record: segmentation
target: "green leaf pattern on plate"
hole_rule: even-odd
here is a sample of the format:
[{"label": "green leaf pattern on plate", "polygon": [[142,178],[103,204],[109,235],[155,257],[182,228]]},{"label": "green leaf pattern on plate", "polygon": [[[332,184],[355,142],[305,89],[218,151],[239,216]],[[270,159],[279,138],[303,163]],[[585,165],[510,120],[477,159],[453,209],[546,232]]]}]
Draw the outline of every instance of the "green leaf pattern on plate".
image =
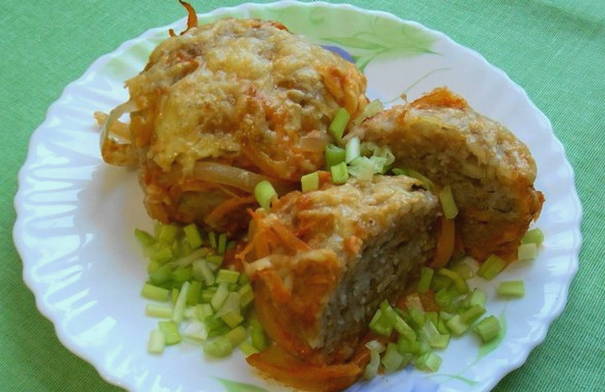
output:
[{"label": "green leaf pattern on plate", "polygon": [[266,389],[250,384],[238,382],[233,381],[221,378],[216,378],[225,388],[226,392],[268,392]]}]

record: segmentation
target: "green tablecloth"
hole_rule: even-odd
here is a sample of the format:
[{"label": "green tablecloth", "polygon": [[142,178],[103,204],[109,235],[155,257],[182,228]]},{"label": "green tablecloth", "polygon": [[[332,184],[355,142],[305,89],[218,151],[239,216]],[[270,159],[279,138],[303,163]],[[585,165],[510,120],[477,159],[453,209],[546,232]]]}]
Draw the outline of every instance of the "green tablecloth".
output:
[{"label": "green tablecloth", "polygon": [[[544,343],[532,352],[525,365],[505,378],[495,390],[500,391],[605,391],[605,193],[602,188],[605,177],[602,158],[605,153],[605,76],[605,2],[601,0],[536,0],[514,1],[488,0],[351,0],[357,6],[384,10],[444,32],[461,44],[476,49],[526,89],[531,98],[552,121],[557,135],[562,141],[577,175],[577,185],[585,212],[583,226],[584,242],[579,273],[573,283],[566,311],[552,326]],[[64,86],[80,76],[92,61],[149,28],[164,25],[183,16],[183,10],[173,1],[111,1],[93,0],[78,2],[41,0],[3,2],[1,9],[0,111],[0,204],[0,261],[0,391],[117,391],[101,379],[92,367],[63,348],[55,336],[52,325],[36,311],[33,296],[21,280],[22,265],[12,243],[11,232],[15,216],[12,201],[16,188],[17,172],[25,158],[30,134],[43,121],[48,105],[58,98]],[[220,6],[235,5],[240,1],[192,0],[200,13]]]}]

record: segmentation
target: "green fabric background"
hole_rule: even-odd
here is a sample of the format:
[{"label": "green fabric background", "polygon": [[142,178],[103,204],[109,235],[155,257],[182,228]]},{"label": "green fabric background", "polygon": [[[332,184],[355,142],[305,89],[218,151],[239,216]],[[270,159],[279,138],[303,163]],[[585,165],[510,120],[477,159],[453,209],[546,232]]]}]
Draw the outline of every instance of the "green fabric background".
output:
[{"label": "green fabric background", "polygon": [[[544,343],[533,351],[525,365],[505,378],[495,391],[605,391],[605,211],[604,172],[605,136],[605,77],[605,1],[599,0],[350,0],[353,4],[367,8],[384,10],[442,31],[463,45],[476,49],[523,87],[537,105],[553,122],[555,132],[564,145],[577,177],[577,186],[584,208],[583,234],[584,240],[579,272],[573,283],[565,312],[552,326]],[[66,350],[56,338],[52,325],[36,311],[33,296],[21,280],[22,265],[12,242],[11,232],[15,217],[12,202],[17,185],[17,172],[25,158],[30,134],[43,121],[47,107],[58,98],[65,85],[79,77],[96,58],[115,49],[123,41],[137,36],[149,28],[164,25],[185,16],[175,0],[133,1],[67,1],[63,0],[19,1],[2,1],[0,16],[0,117],[0,250],[0,391],[118,391],[102,380],[91,366]],[[192,0],[198,11],[203,12],[222,6],[235,5],[240,1]]]}]

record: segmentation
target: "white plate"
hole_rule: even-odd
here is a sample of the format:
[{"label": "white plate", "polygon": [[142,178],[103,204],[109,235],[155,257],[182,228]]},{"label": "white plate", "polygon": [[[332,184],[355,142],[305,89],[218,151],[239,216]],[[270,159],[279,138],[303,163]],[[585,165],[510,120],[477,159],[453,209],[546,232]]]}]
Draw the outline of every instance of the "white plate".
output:
[{"label": "white plate", "polygon": [[[61,342],[76,354],[94,365],[104,379],[132,391],[256,391],[282,389],[255,376],[238,353],[226,361],[205,361],[198,346],[184,344],[170,348],[160,357],[146,354],[147,335],[157,322],[144,316],[144,300],[138,295],[146,274],[143,259],[132,237],[133,227],[150,227],[134,172],[105,165],[100,158],[98,133],[91,114],[97,110],[106,111],[128,98],[122,82],[142,69],[150,50],[167,35],[168,28],[182,29],[184,21],[151,30],[97,60],[80,79],[70,84],[49,110],[45,121],[32,135],[28,157],[19,175],[19,190],[14,201],[18,216],[13,235],[24,264],[24,280],[35,294],[38,309],[54,323]],[[444,361],[439,373],[430,375],[409,369],[371,383],[353,386],[352,390],[375,391],[488,391],[507,373],[521,365],[533,347],[543,341],[549,324],[559,315],[566,303],[568,288],[578,266],[581,208],[575,189],[573,172],[547,118],[537,109],[520,87],[477,53],[459,45],[442,34],[382,12],[368,11],[346,5],[282,2],[263,5],[247,4],[202,15],[202,23],[223,16],[252,16],[281,20],[292,30],[316,42],[345,49],[366,71],[371,95],[388,101],[405,91],[411,99],[441,84],[464,96],[475,109],[505,124],[531,148],[539,169],[537,188],[543,191],[547,200],[538,224],[547,236],[540,258],[530,263],[517,263],[499,276],[499,280],[522,278],[526,283],[527,296],[520,300],[505,302],[493,297],[496,281],[486,285],[489,311],[506,321],[506,334],[499,344],[481,349],[471,336],[453,341],[442,354]],[[224,385],[219,378],[258,385],[260,389],[242,389],[237,384]]]}]

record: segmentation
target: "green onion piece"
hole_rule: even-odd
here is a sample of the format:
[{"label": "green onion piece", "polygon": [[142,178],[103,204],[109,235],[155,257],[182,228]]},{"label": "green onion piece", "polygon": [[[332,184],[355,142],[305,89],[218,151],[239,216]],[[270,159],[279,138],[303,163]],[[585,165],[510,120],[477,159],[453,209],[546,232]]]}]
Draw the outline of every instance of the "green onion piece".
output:
[{"label": "green onion piece", "polygon": [[163,264],[172,259],[174,256],[173,252],[170,246],[165,245],[161,244],[157,244],[149,250],[149,259],[154,262],[161,264]]},{"label": "green onion piece", "polygon": [[542,244],[544,240],[544,235],[540,228],[536,228],[526,232],[526,233],[522,239],[522,243],[524,244],[531,243],[536,244],[536,246],[540,246]]},{"label": "green onion piece", "polygon": [[184,337],[196,340],[197,341],[204,341],[208,339],[209,334],[206,325],[198,321],[192,321],[186,325],[181,334]]},{"label": "green onion piece", "polygon": [[165,347],[165,338],[163,333],[157,329],[151,331],[149,339],[147,348],[149,353],[155,354],[159,354],[163,352]]},{"label": "green onion piece", "polygon": [[158,241],[165,244],[172,244],[176,239],[178,235],[179,229],[177,226],[169,224],[160,224],[158,228]]},{"label": "green onion piece", "polygon": [[151,300],[162,301],[168,301],[170,297],[170,291],[166,289],[152,285],[147,283],[143,287],[141,294],[144,297]]},{"label": "green onion piece", "polygon": [[432,280],[431,284],[431,288],[435,291],[437,292],[441,290],[445,289],[449,287],[453,284],[452,280],[444,276],[436,275],[435,275]]},{"label": "green onion piece", "polygon": [[404,337],[410,341],[414,341],[416,338],[416,334],[412,328],[398,315],[396,315],[394,326],[394,328],[400,335]]},{"label": "green onion piece", "polygon": [[228,287],[226,283],[220,283],[217,290],[212,298],[210,302],[214,310],[218,310],[222,305],[227,298],[229,294]]},{"label": "green onion piece", "polygon": [[197,281],[191,281],[191,283],[187,296],[186,304],[189,306],[193,306],[198,304],[199,303],[202,286],[201,282]]},{"label": "green onion piece", "polygon": [[477,305],[473,305],[467,310],[461,314],[460,315],[460,319],[463,323],[467,325],[471,325],[484,314],[486,310],[483,306]]},{"label": "green onion piece", "polygon": [[520,298],[525,295],[524,281],[506,281],[500,283],[496,290],[497,294],[504,297],[509,297]]},{"label": "green onion piece", "polygon": [[380,364],[380,353],[384,350],[384,346],[379,342],[374,340],[369,342],[365,345],[370,351],[371,358],[364,371],[364,378],[369,380],[373,378],[377,375]]},{"label": "green onion piece", "polygon": [[319,189],[319,174],[318,172],[314,172],[302,176],[301,179],[301,188],[303,193],[314,191],[318,189]]},{"label": "green onion piece", "polygon": [[501,272],[506,266],[506,262],[499,257],[495,255],[490,255],[484,262],[480,267],[477,274],[487,280],[491,280]]},{"label": "green onion piece", "polygon": [[243,318],[240,312],[240,308],[239,293],[230,293],[223,306],[217,314],[229,327],[233,328],[243,322]]},{"label": "green onion piece", "polygon": [[173,310],[172,319],[174,322],[179,323],[183,320],[184,313],[190,284],[189,282],[184,282],[178,296]]},{"label": "green onion piece", "polygon": [[457,291],[450,288],[445,288],[438,291],[435,295],[435,302],[442,308],[446,309],[450,309],[454,302],[454,301],[458,295]]},{"label": "green onion piece", "polygon": [[435,353],[430,352],[421,356],[415,360],[414,364],[416,368],[422,371],[433,372],[437,371],[441,365],[442,359]]},{"label": "green onion piece", "polygon": [[163,305],[153,304],[147,304],[145,310],[145,314],[150,317],[165,318],[171,318],[172,316],[172,311],[171,307]]},{"label": "green onion piece", "polygon": [[171,345],[179,343],[181,340],[181,336],[178,329],[178,325],[172,321],[162,321],[158,323],[159,330],[163,333],[165,340],[165,345]]},{"label": "green onion piece", "polygon": [[201,235],[196,224],[192,223],[184,227],[183,230],[188,243],[193,249],[199,248],[203,243]]},{"label": "green onion piece", "polygon": [[399,352],[402,354],[418,354],[420,351],[420,346],[417,340],[409,340],[403,336],[400,336],[397,343]]},{"label": "green onion piece", "polygon": [[168,264],[159,267],[154,271],[150,275],[150,281],[155,285],[160,285],[170,280],[172,276],[172,266]]},{"label": "green onion piece", "polygon": [[501,330],[501,326],[499,320],[494,316],[490,316],[485,318],[478,323],[474,326],[473,330],[479,337],[484,344],[488,343],[494,339],[499,335]]},{"label": "green onion piece", "polygon": [[429,344],[431,347],[441,349],[447,347],[449,340],[449,335],[442,335],[432,321],[427,321],[424,325],[421,330],[423,337]]},{"label": "green onion piece", "polygon": [[421,310],[417,308],[409,308],[408,311],[409,314],[413,325],[417,328],[421,328],[424,324],[426,319],[424,311]]},{"label": "green onion piece", "polygon": [[428,342],[424,339],[421,339],[419,342],[418,354],[420,355],[431,352],[431,347]]},{"label": "green onion piece", "polygon": [[221,233],[219,236],[218,240],[218,244],[217,251],[219,255],[224,255],[226,248],[227,241],[227,237],[225,233]]},{"label": "green onion piece", "polygon": [[453,196],[451,188],[448,184],[439,193],[439,197],[442,208],[444,214],[447,219],[454,219],[458,213],[458,209]]},{"label": "green onion piece", "polygon": [[433,191],[436,189],[435,184],[429,179],[428,178],[417,171],[412,169],[392,169],[393,173],[397,175],[405,175],[416,179],[420,181],[428,190]]},{"label": "green onion piece", "polygon": [[268,342],[263,328],[259,321],[255,318],[250,320],[250,333],[251,341],[254,347],[260,351],[263,351],[268,346]]},{"label": "green onion piece", "polygon": [[534,243],[527,243],[520,245],[518,248],[518,253],[517,251],[519,261],[525,261],[532,260],[536,258],[538,254],[538,248],[536,244]]},{"label": "green onion piece", "polygon": [[255,185],[254,193],[255,197],[261,208],[268,210],[270,208],[272,200],[277,197],[277,193],[271,183],[266,180],[264,180]]},{"label": "green onion piece", "polygon": [[179,292],[180,290],[177,288],[173,288],[171,291],[171,299],[173,304],[176,304],[176,302],[178,298]]},{"label": "green onion piece", "polygon": [[150,274],[151,274],[156,271],[162,266],[161,264],[154,261],[150,261],[148,264],[147,268],[147,272]]},{"label": "green onion piece", "polygon": [[391,170],[394,175],[404,175],[409,176],[409,172],[407,169],[399,168],[394,168]]},{"label": "green onion piece", "polygon": [[468,292],[468,286],[465,280],[459,275],[455,272],[446,268],[442,268],[438,270],[438,274],[442,275],[447,277],[453,281],[456,288],[460,293],[464,293]]},{"label": "green onion piece", "polygon": [[439,318],[444,320],[447,321],[454,317],[454,314],[449,313],[444,311],[440,311],[439,314]]},{"label": "green onion piece", "polygon": [[244,285],[238,290],[238,292],[240,296],[240,306],[242,309],[244,308],[253,301],[254,297],[254,293],[252,289],[252,286],[248,283]]},{"label": "green onion piece", "polygon": [[360,156],[360,141],[358,137],[352,137],[349,141],[348,139],[345,149],[346,154],[345,155],[345,162],[348,163],[352,162],[354,160]]},{"label": "green onion piece", "polygon": [[433,323],[433,325],[436,325],[438,321],[438,317],[439,319],[437,312],[427,312],[426,311],[425,316],[427,322],[429,321]]},{"label": "green onion piece", "polygon": [[474,276],[474,269],[472,265],[477,263],[470,257],[464,257],[463,259],[455,263],[450,269],[460,275],[463,279],[468,280]]},{"label": "green onion piece", "polygon": [[384,345],[378,341],[377,340],[374,340],[367,342],[365,345],[368,350],[373,351],[377,351],[380,353],[384,351],[385,349]]},{"label": "green onion piece", "polygon": [[393,324],[389,322],[388,317],[384,316],[382,310],[378,309],[370,322],[369,327],[371,330],[380,335],[386,336],[390,336],[393,328]]},{"label": "green onion piece", "polygon": [[213,231],[212,231],[208,233],[208,237],[209,243],[212,249],[216,249],[217,247],[217,240],[216,233]]},{"label": "green onion piece", "polygon": [[211,287],[213,288],[209,288],[202,290],[201,295],[201,302],[206,303],[210,303],[215,294],[217,290],[216,287]]},{"label": "green onion piece", "polygon": [[219,270],[216,278],[216,282],[219,283],[237,283],[239,278],[240,273],[236,271],[226,269],[223,269]]},{"label": "green onion piece", "polygon": [[330,144],[325,147],[325,153],[326,167],[329,168],[338,164],[345,161],[346,157],[346,153],[345,149],[344,149],[332,144]]},{"label": "green onion piece", "polygon": [[383,157],[375,156],[376,155],[369,157],[369,160],[372,165],[373,171],[374,173],[383,174],[387,171],[388,168],[387,163],[387,159]]},{"label": "green onion piece", "polygon": [[240,345],[245,340],[247,336],[247,332],[245,328],[243,326],[239,326],[229,331],[225,336],[228,338],[234,348]]},{"label": "green onion piece", "polygon": [[173,281],[181,283],[181,284],[191,279],[193,275],[192,274],[192,267],[177,267],[177,268],[173,270],[171,275]]},{"label": "green onion piece", "polygon": [[348,180],[349,176],[347,167],[345,163],[343,162],[342,162],[337,165],[331,167],[330,169],[331,173],[332,181],[335,184],[344,184]]},{"label": "green onion piece", "polygon": [[339,142],[341,141],[346,127],[350,119],[350,115],[346,109],[341,108],[336,112],[335,116],[330,124],[328,129],[330,134]]},{"label": "green onion piece", "polygon": [[250,342],[245,341],[238,346],[240,350],[244,355],[246,357],[259,352],[259,350],[254,347]]},{"label": "green onion piece", "polygon": [[376,172],[375,165],[369,158],[365,157],[358,157],[352,161],[350,165],[348,170],[350,175],[363,181],[367,181],[371,180]]},{"label": "green onion piece", "polygon": [[193,307],[195,316],[199,321],[203,321],[209,316],[213,315],[214,313],[213,309],[212,309],[211,305],[206,303],[207,304],[198,304]]},{"label": "green onion piece", "polygon": [[446,325],[451,332],[453,336],[460,336],[464,334],[468,328],[468,325],[463,322],[461,317],[460,315],[456,315],[446,322]]},{"label": "green onion piece", "polygon": [[206,260],[212,265],[216,266],[217,267],[221,265],[224,259],[224,256],[220,255],[209,255],[211,256],[207,256]]},{"label": "green onion piece", "polygon": [[389,343],[381,361],[386,374],[399,370],[403,362],[403,356],[398,352],[397,345],[393,343]]},{"label": "green onion piece", "polygon": [[209,267],[206,261],[202,260],[199,260],[193,263],[193,274],[197,279],[201,279],[207,286],[211,286],[215,281],[215,277],[213,273]]},{"label": "green onion piece", "polygon": [[417,291],[420,293],[425,293],[429,290],[433,276],[434,272],[434,270],[430,268],[424,267],[422,267],[420,273],[420,278],[417,287]]},{"label": "green onion piece", "polygon": [[204,353],[210,357],[219,358],[225,357],[232,353],[233,347],[229,339],[225,336],[220,336],[212,340],[206,342],[203,346]]},{"label": "green onion piece", "polygon": [[447,328],[446,321],[446,320],[440,317],[436,326],[440,334],[449,336],[450,332],[451,331]]},{"label": "green onion piece", "polygon": [[153,236],[147,232],[143,230],[138,229],[134,229],[134,234],[136,238],[144,249],[148,248],[154,244],[155,240]]},{"label": "green onion piece", "polygon": [[477,305],[483,307],[485,307],[486,301],[486,294],[482,291],[478,289],[474,289],[474,290],[470,296],[469,303],[470,306],[474,306]]},{"label": "green onion piece", "polygon": [[230,329],[224,322],[221,318],[215,315],[206,318],[203,322],[205,325],[208,332],[208,337],[213,337],[222,335],[228,332]]}]

